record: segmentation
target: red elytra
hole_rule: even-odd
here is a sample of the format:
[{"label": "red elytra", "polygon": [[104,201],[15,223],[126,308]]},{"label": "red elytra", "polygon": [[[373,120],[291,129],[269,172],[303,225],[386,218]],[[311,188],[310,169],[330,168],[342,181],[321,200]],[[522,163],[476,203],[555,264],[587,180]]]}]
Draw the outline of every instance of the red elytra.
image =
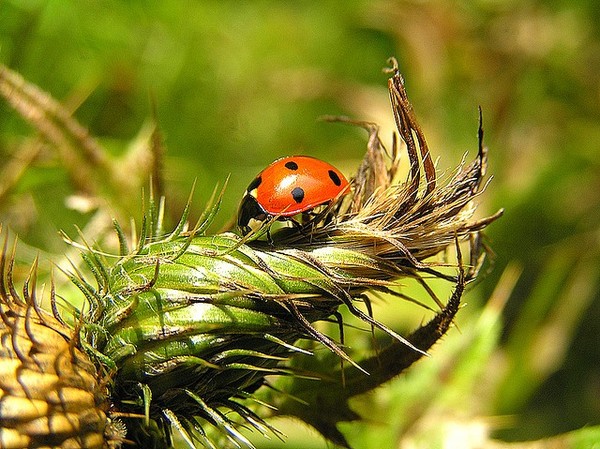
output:
[{"label": "red elytra", "polygon": [[238,225],[244,235],[253,229],[251,221],[255,220],[259,224],[266,221],[271,217],[276,216],[285,218],[309,211],[318,206],[330,203],[334,199],[348,192],[349,184],[347,180],[339,170],[327,162],[308,156],[293,156],[281,158],[275,161],[266,168],[251,182],[241,203],[238,218]]}]

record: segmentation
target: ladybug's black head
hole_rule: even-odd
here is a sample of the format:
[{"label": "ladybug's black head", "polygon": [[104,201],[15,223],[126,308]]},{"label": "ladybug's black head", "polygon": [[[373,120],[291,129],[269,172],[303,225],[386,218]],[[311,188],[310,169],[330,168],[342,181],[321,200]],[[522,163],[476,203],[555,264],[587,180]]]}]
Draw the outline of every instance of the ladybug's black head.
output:
[{"label": "ladybug's black head", "polygon": [[255,197],[250,194],[246,194],[241,201],[238,213],[237,225],[243,235],[246,235],[252,231],[260,229],[264,224],[268,217],[268,215],[260,205]]}]

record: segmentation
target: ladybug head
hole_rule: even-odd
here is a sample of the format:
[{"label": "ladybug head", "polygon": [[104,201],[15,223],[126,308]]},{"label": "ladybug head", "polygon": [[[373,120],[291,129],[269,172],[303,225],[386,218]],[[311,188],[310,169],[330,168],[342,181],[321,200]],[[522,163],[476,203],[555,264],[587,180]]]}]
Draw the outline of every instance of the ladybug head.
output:
[{"label": "ladybug head", "polygon": [[260,229],[265,223],[268,217],[268,215],[252,194],[246,194],[242,199],[239,207],[237,224],[243,236],[251,232]]}]

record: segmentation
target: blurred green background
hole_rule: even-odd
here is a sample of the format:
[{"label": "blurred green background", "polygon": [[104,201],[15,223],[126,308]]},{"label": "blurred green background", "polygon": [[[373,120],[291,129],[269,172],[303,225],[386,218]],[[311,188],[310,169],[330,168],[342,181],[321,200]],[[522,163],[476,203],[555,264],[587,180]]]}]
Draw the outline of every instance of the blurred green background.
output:
[{"label": "blurred green background", "polygon": [[[347,426],[348,439],[358,447],[398,447],[403,443],[417,444],[429,428],[444,429],[445,438],[458,428],[463,447],[483,428],[498,440],[512,441],[540,439],[600,423],[600,12],[596,0],[568,1],[258,1],[157,2],[0,0],[0,62],[68,105],[108,152],[123,179],[145,166],[137,145],[147,139],[154,106],[164,148],[163,170],[170,223],[177,219],[196,180],[193,217],[198,217],[213,188],[230,176],[215,231],[233,216],[243,189],[256,173],[275,158],[291,154],[310,154],[332,162],[351,175],[365,149],[366,136],[360,129],[317,121],[321,115],[347,115],[380,123],[387,138],[392,128],[384,67],[389,56],[396,55],[412,101],[441,171],[455,168],[465,151],[476,154],[477,106],[482,106],[493,179],[478,210],[481,216],[506,207],[506,215],[488,229],[489,242],[496,252],[494,269],[468,296],[458,327],[428,360],[390,386],[382,389],[362,404],[370,419],[366,426]],[[67,250],[57,231],[76,236],[75,225],[92,233],[98,209],[119,217],[141,215],[141,191],[148,181],[125,183],[120,191],[100,190],[103,203],[84,208],[72,206],[80,194],[54,148],[39,143],[35,130],[4,101],[0,101],[0,221],[22,239],[19,256],[28,261],[38,252],[45,261],[56,261]],[[300,423],[282,423],[289,445],[253,437],[258,447],[327,447],[326,443]]]}]

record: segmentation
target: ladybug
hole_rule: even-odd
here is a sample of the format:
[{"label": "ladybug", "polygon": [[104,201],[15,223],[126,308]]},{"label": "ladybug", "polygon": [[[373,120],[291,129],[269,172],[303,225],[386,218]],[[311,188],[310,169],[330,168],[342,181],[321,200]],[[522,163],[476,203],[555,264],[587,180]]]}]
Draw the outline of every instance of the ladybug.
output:
[{"label": "ladybug", "polygon": [[242,235],[261,228],[269,220],[275,217],[281,220],[289,220],[296,223],[291,217],[302,213],[307,215],[319,206],[330,204],[333,200],[349,192],[349,182],[338,169],[326,162],[309,156],[292,156],[278,159],[272,163],[256,176],[246,190],[240,204],[237,223]]}]

